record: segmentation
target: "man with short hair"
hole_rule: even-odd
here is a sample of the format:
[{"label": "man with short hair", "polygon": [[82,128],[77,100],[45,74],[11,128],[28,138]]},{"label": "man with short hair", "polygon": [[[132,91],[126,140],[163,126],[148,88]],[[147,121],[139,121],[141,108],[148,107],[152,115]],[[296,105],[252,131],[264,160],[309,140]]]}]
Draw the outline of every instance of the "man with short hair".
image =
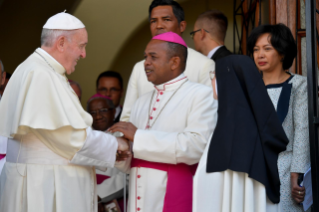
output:
[{"label": "man with short hair", "polygon": [[118,72],[112,71],[105,71],[98,76],[96,83],[96,92],[105,96],[107,96],[112,100],[115,107],[115,111],[114,122],[115,123],[119,122],[121,116],[122,110],[122,106],[120,105],[120,101],[123,95],[123,81],[122,77]]},{"label": "man with short hair", "polygon": [[69,80],[70,85],[72,88],[74,92],[75,92],[81,102],[82,91],[81,87],[79,83],[73,80]]},{"label": "man with short hair", "polygon": [[[150,28],[152,36],[171,31],[181,36],[186,28],[186,22],[184,18],[184,12],[182,7],[176,1],[170,0],[153,0],[149,8],[149,16]],[[132,106],[139,97],[148,92],[154,90],[154,87],[152,83],[148,82],[147,78],[144,72],[144,60],[135,64],[128,84],[121,120],[122,121],[128,121],[130,116]],[[187,65],[184,73],[188,78],[191,81],[203,84],[211,87],[209,76],[209,71],[215,71],[215,66],[214,62],[191,48],[187,48],[188,55],[187,60]]]},{"label": "man with short hair", "polygon": [[199,15],[196,21],[194,26],[194,30],[190,33],[194,41],[195,49],[208,57],[216,62],[217,60],[232,54],[224,45],[224,42],[226,34],[228,23],[227,17],[219,10],[209,10]]},{"label": "man with short hair", "polygon": [[172,32],[167,32],[156,36],[149,42],[144,53],[145,59],[145,74],[148,80],[154,85],[155,89],[140,97],[133,106],[129,122],[119,122],[110,128],[111,132],[122,132],[125,138],[132,141],[132,150],[134,154],[131,162],[121,162],[116,165],[119,169],[130,173],[129,198],[128,211],[167,212],[192,212],[192,188],[194,171],[206,145],[208,139],[214,129],[216,122],[216,107],[213,100],[211,88],[197,83],[191,82],[184,74],[187,58],[187,46],[183,39],[177,34]]},{"label": "man with short hair", "polygon": [[85,48],[88,42],[88,36],[84,25],[78,18],[66,13],[59,13],[49,18],[43,28],[41,38],[41,48],[37,48],[23,63],[18,66],[10,80],[0,104],[0,134],[9,138],[6,160],[0,179],[0,211],[21,212],[67,212],[71,211],[84,212],[90,212],[97,211],[97,199],[95,173],[95,167],[105,171],[108,167],[113,167],[116,159],[117,150],[128,150],[128,146],[124,139],[118,139],[111,135],[91,129],[92,117],[82,107],[77,96],[72,89],[65,74],[72,74],[79,59],[87,57]]}]

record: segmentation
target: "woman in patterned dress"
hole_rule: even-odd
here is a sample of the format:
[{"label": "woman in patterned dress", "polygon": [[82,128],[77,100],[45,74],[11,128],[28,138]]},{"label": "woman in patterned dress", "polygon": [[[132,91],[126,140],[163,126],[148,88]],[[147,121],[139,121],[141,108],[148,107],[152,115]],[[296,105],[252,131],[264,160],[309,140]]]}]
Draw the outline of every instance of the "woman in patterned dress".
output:
[{"label": "woman in patterned dress", "polygon": [[297,53],[297,46],[289,28],[282,24],[275,25],[263,25],[254,29],[248,39],[248,49],[253,55],[254,60],[257,67],[262,74],[265,85],[270,98],[273,103],[286,134],[289,140],[286,151],[280,153],[277,162],[280,180],[281,184],[280,189],[280,201],[279,205],[280,211],[303,211],[302,207],[299,203],[304,200],[305,192],[304,187],[300,187],[297,182],[299,174],[305,173],[310,168],[310,157],[308,127],[308,117],[307,84],[306,77],[289,73],[288,70],[292,65],[294,59]]}]

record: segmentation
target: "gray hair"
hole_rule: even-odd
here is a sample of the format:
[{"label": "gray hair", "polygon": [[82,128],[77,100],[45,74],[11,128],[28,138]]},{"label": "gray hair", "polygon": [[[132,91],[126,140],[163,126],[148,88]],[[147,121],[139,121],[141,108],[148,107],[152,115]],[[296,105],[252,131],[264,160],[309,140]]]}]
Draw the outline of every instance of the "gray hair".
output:
[{"label": "gray hair", "polygon": [[4,72],[4,67],[2,61],[0,59],[0,64],[2,72]]},{"label": "gray hair", "polygon": [[65,36],[68,40],[70,43],[73,33],[74,35],[75,30],[66,30],[48,29],[43,29],[41,35],[41,46],[52,47],[52,46],[57,39],[62,36]]}]

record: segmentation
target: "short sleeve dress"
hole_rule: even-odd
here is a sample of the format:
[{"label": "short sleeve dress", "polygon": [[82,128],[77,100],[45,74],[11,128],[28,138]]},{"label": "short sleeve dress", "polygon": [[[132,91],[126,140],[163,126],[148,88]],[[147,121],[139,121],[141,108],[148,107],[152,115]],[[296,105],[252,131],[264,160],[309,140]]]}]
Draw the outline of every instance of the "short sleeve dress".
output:
[{"label": "short sleeve dress", "polygon": [[310,168],[310,152],[309,145],[308,122],[308,109],[307,78],[299,75],[291,75],[290,78],[283,83],[267,85],[266,88],[272,102],[277,112],[278,117],[282,121],[282,125],[289,140],[286,151],[280,153],[278,159],[278,168],[281,185],[280,190],[280,211],[299,212],[303,211],[302,206],[298,205],[293,199],[291,195],[290,172],[304,173]]}]

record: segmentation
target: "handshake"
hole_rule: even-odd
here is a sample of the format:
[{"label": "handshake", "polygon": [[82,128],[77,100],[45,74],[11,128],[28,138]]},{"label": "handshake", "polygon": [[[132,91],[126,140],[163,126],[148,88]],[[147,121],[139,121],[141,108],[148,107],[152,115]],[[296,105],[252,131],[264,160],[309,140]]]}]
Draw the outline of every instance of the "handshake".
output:
[{"label": "handshake", "polygon": [[129,158],[132,154],[130,150],[130,147],[129,140],[126,139],[122,137],[116,137],[118,143],[118,147],[116,155],[116,161],[123,161]]},{"label": "handshake", "polygon": [[113,134],[117,132],[123,135],[122,137],[117,137],[118,145],[117,155],[116,159],[117,161],[121,161],[125,160],[131,156],[132,154],[130,150],[130,146],[129,141],[135,142],[134,141],[134,137],[137,130],[137,129],[132,123],[128,122],[118,122],[108,129],[108,132]]}]

